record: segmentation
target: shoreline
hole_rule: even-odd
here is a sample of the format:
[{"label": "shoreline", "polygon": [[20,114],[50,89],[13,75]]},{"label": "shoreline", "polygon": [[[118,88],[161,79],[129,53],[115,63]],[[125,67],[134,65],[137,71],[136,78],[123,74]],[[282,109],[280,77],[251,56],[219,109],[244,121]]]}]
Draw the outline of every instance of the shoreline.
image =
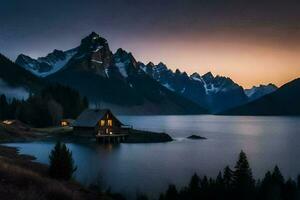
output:
[{"label": "shoreline", "polygon": [[[96,190],[92,190],[84,187],[80,184],[74,180],[66,181],[62,181],[50,178],[48,174],[48,165],[37,162],[34,156],[24,154],[20,154],[19,149],[15,147],[10,147],[0,144],[0,188],[2,188],[0,191],[1,198],[6,199],[14,199],[20,194],[24,197],[31,199],[52,199],[52,195],[63,197],[62,199],[79,199],[97,200],[95,199],[113,200],[109,197],[107,195],[103,194]],[[14,193],[18,190],[18,194]]]}]

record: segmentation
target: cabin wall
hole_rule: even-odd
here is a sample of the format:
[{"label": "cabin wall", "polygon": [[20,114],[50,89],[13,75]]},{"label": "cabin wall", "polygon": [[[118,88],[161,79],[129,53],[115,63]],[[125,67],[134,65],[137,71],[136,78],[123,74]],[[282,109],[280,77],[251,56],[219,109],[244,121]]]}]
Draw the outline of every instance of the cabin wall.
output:
[{"label": "cabin wall", "polygon": [[[122,124],[112,115],[113,114],[109,112],[105,114],[103,118],[98,121],[97,126],[97,130],[104,130],[109,129],[111,131],[115,130],[120,129]],[[112,125],[109,124],[109,122],[111,119]]]},{"label": "cabin wall", "polygon": [[91,136],[95,136],[97,132],[96,129],[97,128],[91,127],[74,127],[73,131],[75,135],[76,134],[77,135],[90,137]]}]

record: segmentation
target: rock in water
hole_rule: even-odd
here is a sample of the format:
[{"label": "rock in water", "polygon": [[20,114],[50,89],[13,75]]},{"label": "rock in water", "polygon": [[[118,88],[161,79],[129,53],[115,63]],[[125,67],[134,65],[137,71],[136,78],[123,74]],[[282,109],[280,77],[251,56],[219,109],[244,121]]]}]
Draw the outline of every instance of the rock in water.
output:
[{"label": "rock in water", "polygon": [[207,138],[200,136],[196,135],[192,135],[186,138],[190,139],[194,139],[195,140],[200,139],[204,140],[202,139],[207,139]]}]

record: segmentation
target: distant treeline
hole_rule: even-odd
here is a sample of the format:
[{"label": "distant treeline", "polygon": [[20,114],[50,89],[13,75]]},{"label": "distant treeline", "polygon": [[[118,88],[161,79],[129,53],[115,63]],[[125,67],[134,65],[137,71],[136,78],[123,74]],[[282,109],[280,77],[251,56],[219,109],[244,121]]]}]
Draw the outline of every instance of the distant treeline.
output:
[{"label": "distant treeline", "polygon": [[57,125],[62,118],[76,118],[84,109],[88,107],[88,101],[86,97],[81,97],[79,93],[75,90],[69,87],[64,86],[58,84],[52,85],[45,88],[38,94],[32,95],[26,100],[20,100],[16,99],[8,100],[4,94],[0,96],[0,120],[11,119],[17,119],[23,122],[36,127],[45,127],[55,125]]},{"label": "distant treeline", "polygon": [[[166,191],[160,194],[158,200],[300,200],[300,176],[297,177],[297,180],[285,179],[277,166],[271,171],[267,172],[262,180],[256,180],[253,178],[252,171],[249,165],[246,154],[242,151],[240,152],[239,158],[233,170],[229,166],[225,167],[223,171],[218,174],[216,178],[209,178],[206,176],[200,177],[196,174],[193,175],[190,180],[188,185],[180,189],[179,189],[173,184],[169,185]],[[109,194],[113,199],[120,200],[125,200],[126,198],[119,193]],[[135,200],[148,200],[149,198],[143,194],[138,194]]]}]

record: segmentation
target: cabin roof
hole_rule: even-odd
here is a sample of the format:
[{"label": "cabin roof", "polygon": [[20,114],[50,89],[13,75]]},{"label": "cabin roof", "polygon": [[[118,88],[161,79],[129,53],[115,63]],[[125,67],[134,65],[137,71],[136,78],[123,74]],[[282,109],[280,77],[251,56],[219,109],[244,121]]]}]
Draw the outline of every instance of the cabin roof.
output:
[{"label": "cabin roof", "polygon": [[[74,124],[74,126],[81,127],[94,127],[97,125],[98,121],[105,117],[106,112],[107,113],[111,113],[113,115],[110,111],[109,109],[86,109],[81,113],[77,119]],[[113,116],[115,120],[120,121],[114,116]],[[120,123],[122,124],[121,121]]]}]

